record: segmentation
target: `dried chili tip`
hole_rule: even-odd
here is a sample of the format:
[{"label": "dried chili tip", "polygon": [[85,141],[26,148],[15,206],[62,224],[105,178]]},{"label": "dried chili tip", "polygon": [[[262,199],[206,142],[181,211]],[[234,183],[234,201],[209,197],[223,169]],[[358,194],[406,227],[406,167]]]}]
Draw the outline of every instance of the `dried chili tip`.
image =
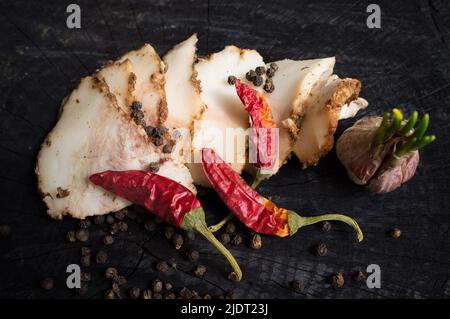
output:
[{"label": "dried chili tip", "polygon": [[336,289],[338,288],[342,288],[344,285],[345,281],[344,276],[342,272],[339,272],[334,274],[330,277],[329,281],[332,287]]}]

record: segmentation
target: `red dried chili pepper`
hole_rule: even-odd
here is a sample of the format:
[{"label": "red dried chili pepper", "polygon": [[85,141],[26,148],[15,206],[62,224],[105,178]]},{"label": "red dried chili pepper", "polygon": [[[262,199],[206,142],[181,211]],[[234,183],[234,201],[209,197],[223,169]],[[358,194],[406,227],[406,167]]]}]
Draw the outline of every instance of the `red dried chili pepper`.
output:
[{"label": "red dried chili pepper", "polygon": [[271,113],[271,110],[267,102],[262,94],[236,79],[235,84],[236,91],[243,104],[245,109],[249,114],[251,118],[251,129],[250,137],[251,145],[256,153],[256,161],[255,165],[258,169],[256,177],[252,186],[256,187],[259,182],[271,174],[267,173],[275,164],[277,159],[278,145],[278,134],[276,123]]},{"label": "red dried chili pepper", "polygon": [[213,149],[204,148],[202,151],[202,163],[205,174],[215,190],[231,211],[248,227],[256,232],[268,235],[275,235],[281,237],[292,235],[301,227],[328,220],[336,220],[341,221],[353,227],[357,234],[358,241],[363,240],[363,234],[356,221],[347,216],[338,214],[328,214],[310,217],[303,217],[292,211],[277,207],[273,202],[262,196],[251,187],[227,164],[217,155]]},{"label": "red dried chili pepper", "polygon": [[116,195],[136,204],[143,206],[152,213],[174,226],[187,230],[196,230],[215,246],[227,259],[234,271],[231,273],[230,278],[235,281],[240,281],[242,277],[242,273],[239,266],[234,258],[228,250],[218,241],[207,227],[205,220],[205,214],[201,204],[192,192],[188,189],[175,181],[165,177],[145,171],[135,170],[127,171],[107,171],[90,175],[89,180],[93,183]]}]

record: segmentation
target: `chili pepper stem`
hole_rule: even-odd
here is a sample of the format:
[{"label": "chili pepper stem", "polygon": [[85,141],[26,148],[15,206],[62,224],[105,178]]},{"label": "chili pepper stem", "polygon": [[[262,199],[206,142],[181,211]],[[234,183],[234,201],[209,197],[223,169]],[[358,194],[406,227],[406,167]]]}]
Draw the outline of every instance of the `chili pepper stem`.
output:
[{"label": "chili pepper stem", "polygon": [[242,272],[237,262],[230,252],[226,249],[220,241],[216,239],[216,238],[208,228],[206,225],[204,212],[203,209],[195,209],[187,214],[186,214],[180,227],[187,230],[190,229],[195,230],[202,235],[223,254],[231,266],[233,270],[229,277],[232,280],[238,282],[242,279]]},{"label": "chili pepper stem", "polygon": [[222,228],[227,222],[233,218],[233,214],[231,213],[230,212],[227,216],[218,223],[212,226],[208,227],[209,231],[213,233],[216,232]]},{"label": "chili pepper stem", "polygon": [[319,222],[334,220],[343,222],[352,227],[355,230],[357,237],[359,243],[363,240],[363,234],[357,222],[353,219],[347,216],[339,214],[326,214],[317,216],[307,217],[303,217],[299,215],[293,211],[288,211],[288,215],[290,231],[290,236],[296,233],[298,229],[302,228],[302,227],[318,223]]}]

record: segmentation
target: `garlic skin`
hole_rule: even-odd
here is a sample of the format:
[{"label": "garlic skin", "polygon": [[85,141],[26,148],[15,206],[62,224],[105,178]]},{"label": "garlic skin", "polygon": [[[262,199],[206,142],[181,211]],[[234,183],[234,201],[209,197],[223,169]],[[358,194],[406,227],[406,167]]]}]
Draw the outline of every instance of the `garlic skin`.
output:
[{"label": "garlic skin", "polygon": [[370,191],[377,193],[384,193],[392,191],[399,187],[403,183],[409,180],[414,175],[419,162],[419,152],[415,151],[408,153],[400,158],[394,156],[395,147],[399,140],[394,138],[381,145],[374,145],[375,136],[382,121],[382,117],[367,116],[359,120],[351,127],[344,131],[337,141],[336,146],[336,152],[340,161],[346,169],[349,177],[355,184],[362,185],[366,185]]}]

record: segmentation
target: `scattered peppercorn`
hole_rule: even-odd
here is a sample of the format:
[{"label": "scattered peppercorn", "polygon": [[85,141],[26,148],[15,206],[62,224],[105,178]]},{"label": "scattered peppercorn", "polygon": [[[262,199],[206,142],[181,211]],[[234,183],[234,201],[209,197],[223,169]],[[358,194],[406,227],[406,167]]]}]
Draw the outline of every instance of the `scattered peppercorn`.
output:
[{"label": "scattered peppercorn", "polygon": [[155,129],[153,126],[149,125],[148,125],[144,127],[144,129],[147,135],[149,136],[153,136]]},{"label": "scattered peppercorn", "polygon": [[393,228],[389,233],[391,237],[395,238],[399,238],[401,235],[401,230],[398,228]]},{"label": "scattered peppercorn", "polygon": [[165,289],[168,291],[170,291],[173,287],[171,283],[168,282],[164,284]]},{"label": "scattered peppercorn", "polygon": [[134,110],[140,110],[142,108],[142,104],[138,101],[133,101],[131,105],[131,108]]},{"label": "scattered peppercorn", "polygon": [[108,215],[107,217],[106,215],[106,223],[110,225],[112,225],[115,221],[113,216],[112,215]]},{"label": "scattered peppercorn", "polygon": [[145,222],[144,227],[147,231],[153,231],[155,230],[157,226],[155,222],[149,219],[148,218]]},{"label": "scattered peppercorn", "polygon": [[136,287],[132,287],[134,288],[131,288],[129,294],[131,299],[138,299],[140,295],[141,291],[140,292],[140,288]]},{"label": "scattered peppercorn", "polygon": [[134,220],[136,219],[137,215],[136,211],[135,211],[131,209],[130,208],[127,212],[127,214],[126,214],[129,219]]},{"label": "scattered peppercorn", "polygon": [[113,237],[110,235],[105,235],[102,239],[103,244],[106,245],[112,245],[114,241]]},{"label": "scattered peppercorn", "polygon": [[181,234],[177,233],[178,234],[174,234],[173,238],[172,236],[172,241],[174,246],[176,250],[178,250],[182,247],[183,243],[183,238]]},{"label": "scattered peppercorn", "polygon": [[270,68],[274,70],[275,71],[277,71],[279,67],[275,62],[271,62],[273,63],[270,63]]},{"label": "scattered peppercorn", "polygon": [[235,292],[233,291],[228,292],[225,296],[225,299],[237,299],[237,296]]},{"label": "scattered peppercorn", "polygon": [[152,288],[154,293],[160,293],[162,291],[163,287],[163,282],[161,280],[157,279],[155,279],[152,283]]},{"label": "scattered peppercorn", "polygon": [[255,73],[258,75],[262,75],[264,74],[266,70],[264,66],[258,66],[257,68],[256,66]]},{"label": "scattered peppercorn", "polygon": [[76,231],[75,235],[77,240],[84,242],[88,240],[89,238],[89,231],[85,229],[80,229]]},{"label": "scattered peppercorn", "polygon": [[314,247],[314,251],[317,256],[326,256],[328,252],[328,249],[325,243],[320,243]]},{"label": "scattered peppercorn", "polygon": [[69,231],[68,233],[67,231],[66,237],[69,242],[75,242],[76,240],[76,238],[75,231]]},{"label": "scattered peppercorn", "polygon": [[166,272],[169,268],[169,266],[166,261],[158,261],[156,265],[156,269],[161,272]]},{"label": "scattered peppercorn", "polygon": [[275,73],[275,70],[271,68],[268,68],[266,72],[266,76],[269,78],[273,77]]},{"label": "scattered peppercorn", "polygon": [[169,293],[164,294],[164,299],[176,299],[176,297],[175,293],[171,292],[167,292]]},{"label": "scattered peppercorn", "polygon": [[125,218],[125,214],[126,210],[125,211],[123,210],[118,210],[120,211],[116,211],[114,214],[115,219],[119,220],[123,220]]},{"label": "scattered peppercorn", "polygon": [[343,287],[345,282],[344,278],[343,273],[339,272],[340,273],[333,274],[330,278],[330,283],[334,289]]},{"label": "scattered peppercorn", "polygon": [[161,136],[155,135],[152,138],[152,142],[156,147],[157,145],[157,147],[162,145],[163,143],[163,138]]},{"label": "scattered peppercorn", "polygon": [[115,222],[115,224],[114,222],[111,226],[110,224],[110,234],[115,234],[119,233],[120,229],[119,224]]},{"label": "scattered peppercorn", "polygon": [[167,226],[165,229],[165,236],[167,239],[171,239],[174,234],[175,230],[174,231],[174,227],[170,226]]},{"label": "scattered peppercorn", "polygon": [[235,246],[237,246],[241,244],[243,240],[242,241],[242,237],[238,234],[237,234],[235,235],[234,235],[231,241],[231,244]]},{"label": "scattered peppercorn", "polygon": [[143,290],[141,293],[141,299],[152,299],[152,291],[147,289],[148,290]]},{"label": "scattered peppercorn", "polygon": [[106,278],[111,279],[117,278],[118,276],[118,272],[116,268],[112,267],[107,267],[109,268],[106,268],[105,272]]},{"label": "scattered peppercorn", "polygon": [[266,92],[271,93],[274,91],[275,87],[273,84],[273,82],[266,81],[263,87],[263,88]]},{"label": "scattered peppercorn", "polygon": [[97,264],[103,264],[107,262],[108,257],[107,253],[103,251],[98,251],[100,252],[97,252],[96,256],[96,260]]},{"label": "scattered peppercorn", "polygon": [[221,233],[219,237],[219,241],[224,245],[228,244],[229,243],[231,239],[230,240],[230,235],[227,233]]},{"label": "scattered peppercorn", "polygon": [[80,276],[80,280],[84,282],[88,282],[91,281],[91,274],[86,272],[82,272]]},{"label": "scattered peppercorn", "polygon": [[87,283],[85,282],[81,282],[80,286],[81,287],[76,289],[76,293],[81,296],[82,296],[86,295],[89,291],[89,287]]},{"label": "scattered peppercorn", "polygon": [[187,230],[185,233],[185,238],[190,241],[196,240],[195,239],[195,231],[191,230]]},{"label": "scattered peppercorn", "polygon": [[230,222],[228,222],[227,224],[226,222],[225,228],[225,232],[231,235],[232,234],[234,234],[236,230],[236,227],[234,223]]},{"label": "scattered peppercorn", "polygon": [[57,192],[56,197],[59,198],[64,198],[70,195],[70,191],[68,189],[64,189],[60,187],[57,187]]},{"label": "scattered peppercorn", "polygon": [[93,219],[95,224],[98,225],[99,225],[103,224],[105,220],[105,216],[101,215],[97,215],[93,217],[95,218]]},{"label": "scattered peppercorn", "polygon": [[291,282],[291,288],[295,291],[293,292],[299,293],[303,291],[305,287],[304,281],[296,279]]},{"label": "scattered peppercorn", "polygon": [[322,231],[325,232],[329,232],[331,229],[331,223],[327,221],[324,221],[321,226]]},{"label": "scattered peppercorn", "polygon": [[0,225],[0,239],[8,237],[10,232],[11,232],[11,228],[7,225]]},{"label": "scattered peppercorn", "polygon": [[180,291],[180,296],[184,299],[191,299],[193,296],[193,294],[191,290],[185,287]]},{"label": "scattered peppercorn", "polygon": [[248,81],[252,82],[255,76],[256,76],[256,72],[253,70],[249,70],[246,74],[245,76]]},{"label": "scattered peppercorn", "polygon": [[120,298],[120,289],[119,285],[115,282],[112,285],[112,289],[116,295]]},{"label": "scattered peppercorn", "polygon": [[85,220],[80,220],[79,223],[78,222],[80,228],[86,229],[90,227],[91,225],[91,221],[88,219],[83,219]]},{"label": "scattered peppercorn", "polygon": [[192,249],[188,251],[187,256],[188,260],[192,261],[193,262],[197,261],[199,258],[199,252],[197,250],[193,249]]},{"label": "scattered peppercorn", "polygon": [[353,279],[357,282],[361,282],[365,280],[366,277],[365,276],[363,272],[361,271],[355,271],[353,275]]},{"label": "scattered peppercorn", "polygon": [[154,293],[153,295],[153,299],[162,299],[162,294],[160,293]]},{"label": "scattered peppercorn", "polygon": [[232,75],[230,75],[229,77],[228,75],[228,79],[227,81],[229,85],[234,85],[236,80],[236,77]]},{"label": "scattered peppercorn", "polygon": [[207,268],[203,265],[199,264],[194,271],[195,275],[200,278],[202,278],[206,272],[207,270]]},{"label": "scattered peppercorn", "polygon": [[120,275],[118,276],[113,279],[119,286],[122,285],[126,284],[127,282],[127,280],[125,276]]},{"label": "scattered peppercorn", "polygon": [[128,229],[128,224],[126,222],[122,221],[121,220],[118,224],[118,227],[121,232],[126,232]]},{"label": "scattered peppercorn", "polygon": [[81,247],[81,255],[83,256],[90,255],[91,253],[91,252],[90,248],[86,247]]},{"label": "scattered peppercorn", "polygon": [[262,240],[260,235],[258,234],[254,234],[251,239],[250,243],[250,247],[254,249],[260,249],[262,246]]},{"label": "scattered peppercorn", "polygon": [[212,299],[211,295],[209,294],[205,294],[203,297],[203,299]]},{"label": "scattered peppercorn", "polygon": [[91,262],[91,256],[92,255],[89,254],[81,256],[80,261],[81,265],[85,267],[89,267]]},{"label": "scattered peppercorn", "polygon": [[257,75],[257,76],[254,77],[252,82],[254,86],[261,86],[264,82],[264,81],[262,76]]},{"label": "scattered peppercorn", "polygon": [[110,289],[106,291],[105,294],[104,298],[107,299],[115,299],[115,294],[113,290],[111,289]]},{"label": "scattered peppercorn", "polygon": [[172,152],[173,148],[173,144],[169,143],[165,145],[164,146],[162,150],[163,153],[167,154]]},{"label": "scattered peppercorn", "polygon": [[46,290],[50,290],[54,288],[54,280],[51,278],[45,278],[40,281],[40,286],[41,288]]}]

